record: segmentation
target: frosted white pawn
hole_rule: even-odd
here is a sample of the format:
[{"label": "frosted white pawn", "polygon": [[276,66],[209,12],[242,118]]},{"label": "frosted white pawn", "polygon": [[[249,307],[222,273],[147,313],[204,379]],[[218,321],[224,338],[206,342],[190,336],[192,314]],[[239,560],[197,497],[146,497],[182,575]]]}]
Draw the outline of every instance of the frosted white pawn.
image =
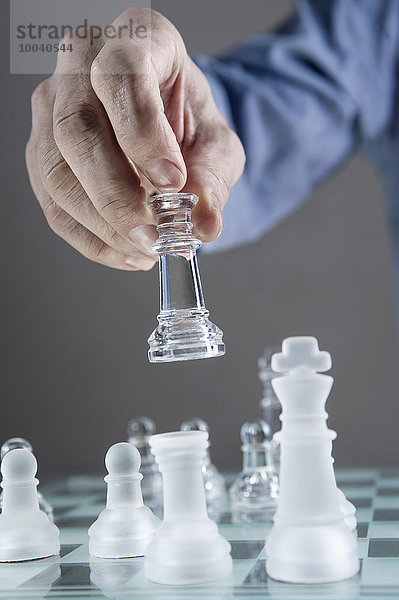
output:
[{"label": "frosted white pawn", "polygon": [[[212,513],[213,506],[222,504],[226,498],[226,486],[224,478],[215,465],[212,463],[209,449],[211,444],[208,440],[208,447],[205,454],[204,463],[202,467],[202,472],[204,480],[205,492],[208,508],[208,512]],[[191,418],[186,420],[181,424],[180,429],[182,431],[205,431],[209,434],[209,428],[207,423],[203,420],[199,418]]]},{"label": "frosted white pawn", "polygon": [[144,505],[141,490],[141,482],[142,476],[139,472],[141,459],[139,451],[131,444],[127,442],[121,442],[111,446],[106,455],[105,462],[108,474],[104,479],[107,484],[107,496],[106,507],[89,529],[89,551],[92,555],[103,558],[123,558],[143,556],[146,548],[160,522],[150,509]]},{"label": "frosted white pawn", "polygon": [[9,451],[4,457],[1,464],[3,496],[2,512],[0,516],[0,562],[16,562],[42,558],[57,554],[60,549],[59,530],[39,507],[37,492],[38,479],[36,479],[37,463],[33,454],[27,449],[18,448]]},{"label": "frosted white pawn", "polygon": [[164,509],[164,519],[146,550],[144,572],[148,579],[157,583],[174,585],[197,584],[220,579],[229,575],[232,571],[231,546],[219,533],[216,523],[209,518],[207,514],[202,468],[204,458],[208,444],[208,433],[200,431],[177,432],[155,435],[149,440],[163,477]]},{"label": "frosted white pawn", "polygon": [[[23,438],[18,437],[14,437],[7,440],[1,447],[1,461],[4,457],[10,450],[17,449],[21,449],[25,448],[31,452],[33,452],[33,448],[29,441]],[[39,509],[46,513],[49,519],[53,522],[54,520],[54,513],[53,508],[48,501],[44,498],[38,488],[37,493],[39,504]],[[0,513],[2,509],[3,493],[0,496]]]},{"label": "frosted white pawn", "polygon": [[282,429],[276,435],[281,444],[280,495],[278,508],[274,518],[274,525],[266,541],[266,568],[270,578],[293,583],[325,583],[343,580],[354,576],[359,570],[356,539],[344,520],[335,479],[331,455],[332,441],[337,434],[327,428],[325,406],[334,378],[318,373],[332,368],[330,353],[319,351],[317,339],[313,337],[295,337],[284,339],[281,352],[272,356],[272,369],[285,374],[281,377],[273,380],[272,384],[282,406]]},{"label": "frosted white pawn", "polygon": [[[233,510],[237,508],[243,511],[242,520],[251,520],[251,512],[254,520],[261,520],[262,514],[276,507],[279,493],[279,484],[273,461],[273,452],[274,446],[271,440],[271,427],[261,419],[247,421],[241,428],[240,434],[242,443],[243,461],[243,469],[231,487],[230,494]],[[256,518],[256,513],[259,513],[259,518]]]}]

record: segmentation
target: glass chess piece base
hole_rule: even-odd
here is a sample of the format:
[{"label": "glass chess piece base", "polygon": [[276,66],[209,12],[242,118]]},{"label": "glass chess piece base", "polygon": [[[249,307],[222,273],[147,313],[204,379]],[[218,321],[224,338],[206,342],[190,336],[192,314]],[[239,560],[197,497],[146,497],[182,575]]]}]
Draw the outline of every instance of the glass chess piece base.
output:
[{"label": "glass chess piece base", "polygon": [[152,196],[148,202],[157,220],[158,241],[152,247],[159,255],[160,303],[160,312],[158,316],[158,326],[150,336],[148,356],[150,361],[154,363],[189,360],[216,357],[224,355],[225,351],[221,330],[209,320],[209,312],[205,307],[196,252],[202,243],[192,234],[191,211],[199,199],[195,194],[185,193],[171,193]]},{"label": "glass chess piece base", "polygon": [[230,490],[230,495],[232,507],[232,520],[236,523],[262,523],[272,521],[277,508],[279,489],[279,483],[278,478],[273,471],[266,467],[250,472],[242,472]]},{"label": "glass chess piece base", "polygon": [[221,330],[208,319],[209,314],[207,310],[197,311],[169,311],[161,312],[158,317],[159,324],[148,340],[150,348],[148,354],[150,362],[162,362],[191,360],[221,356],[225,354],[225,346],[222,338],[223,334]]},{"label": "glass chess piece base", "polygon": [[265,421],[258,419],[253,421],[247,421],[242,427],[240,433],[242,443],[243,459],[243,469],[229,490],[232,509],[233,522],[246,523],[261,523],[271,521],[276,510],[279,496],[279,478],[273,463],[273,443],[270,439],[271,428]]}]

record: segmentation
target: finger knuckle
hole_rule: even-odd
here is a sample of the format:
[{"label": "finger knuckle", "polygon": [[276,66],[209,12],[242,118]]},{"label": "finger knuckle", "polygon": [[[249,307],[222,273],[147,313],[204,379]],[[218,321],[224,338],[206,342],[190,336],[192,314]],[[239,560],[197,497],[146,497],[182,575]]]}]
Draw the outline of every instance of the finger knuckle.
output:
[{"label": "finger knuckle", "polygon": [[133,211],[131,202],[128,200],[124,200],[119,197],[100,207],[100,212],[106,221],[115,225],[117,228],[122,229],[129,224],[132,218],[132,213]]},{"label": "finger knuckle", "polygon": [[58,154],[50,152],[39,157],[39,167],[42,180],[46,188],[50,194],[58,192],[60,189],[64,189],[68,178],[69,170],[68,166],[64,159]]},{"label": "finger knuckle", "polygon": [[39,83],[39,84],[33,91],[31,96],[31,100],[32,110],[36,110],[37,106],[41,105],[49,99],[50,91],[50,80],[46,79]]},{"label": "finger knuckle", "polygon": [[98,262],[106,263],[110,261],[111,249],[104,241],[97,237],[93,235],[88,237],[85,246],[84,251],[85,257],[89,258]]},{"label": "finger knuckle", "polygon": [[57,137],[75,138],[77,134],[83,134],[93,130],[96,126],[98,122],[97,110],[91,103],[82,100],[70,103],[64,103],[60,106],[56,108],[54,115],[54,131]]},{"label": "finger knuckle", "polygon": [[57,108],[54,117],[54,135],[57,145],[63,150],[67,152],[73,151],[75,157],[80,158],[86,158],[91,156],[101,145],[105,139],[105,131],[101,128],[96,107],[89,102],[79,101],[67,106]]},{"label": "finger knuckle", "polygon": [[65,221],[64,216],[64,212],[54,201],[50,196],[42,203],[42,209],[47,221],[49,226],[54,232],[58,233],[64,229]]}]

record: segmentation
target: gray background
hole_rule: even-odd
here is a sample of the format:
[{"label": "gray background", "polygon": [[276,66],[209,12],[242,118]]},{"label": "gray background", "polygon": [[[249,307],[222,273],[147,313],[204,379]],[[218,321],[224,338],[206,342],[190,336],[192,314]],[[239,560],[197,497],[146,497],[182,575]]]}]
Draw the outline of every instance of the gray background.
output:
[{"label": "gray background", "polygon": [[[397,426],[399,413],[397,398],[398,357],[394,321],[389,240],[386,231],[382,185],[372,167],[356,156],[310,197],[305,206],[255,244],[201,259],[201,269],[207,305],[215,322],[223,328],[229,353],[221,359],[164,365],[149,365],[146,356],[148,335],[154,327],[158,308],[157,270],[146,273],[120,273],[87,261],[50,231],[30,189],[24,163],[24,146],[30,129],[30,95],[40,77],[8,75],[8,55],[2,47],[1,106],[2,131],[1,158],[2,205],[1,266],[1,391],[0,438],[24,435],[35,445],[41,478],[75,472],[102,471],[104,453],[109,445],[124,438],[128,418],[143,413],[153,416],[160,432],[177,428],[182,420],[195,414],[211,423],[213,459],[222,468],[240,468],[239,428],[244,420],[260,415],[261,386],[257,378],[257,360],[266,345],[277,345],[287,335],[312,334],[333,354],[335,383],[328,405],[331,426],[339,433],[334,449],[337,465],[398,464]],[[270,26],[290,10],[289,2],[256,0],[247,2],[227,0],[156,0],[152,6],[167,15],[180,29],[191,53],[212,53],[256,30]]]}]

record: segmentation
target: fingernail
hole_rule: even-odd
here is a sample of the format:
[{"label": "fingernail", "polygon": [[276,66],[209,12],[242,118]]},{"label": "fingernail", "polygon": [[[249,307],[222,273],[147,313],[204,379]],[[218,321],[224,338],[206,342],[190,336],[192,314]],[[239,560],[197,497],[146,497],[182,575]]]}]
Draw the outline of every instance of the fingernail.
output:
[{"label": "fingernail", "polygon": [[184,184],[185,178],[183,174],[174,163],[166,159],[157,159],[149,162],[146,167],[146,175],[156,189],[168,191],[168,190],[175,191],[180,189]]},{"label": "fingernail", "polygon": [[151,269],[155,263],[155,261],[150,259],[134,257],[134,256],[130,257],[130,256],[126,258],[125,263],[128,265],[147,271]]},{"label": "fingernail", "polygon": [[154,256],[154,260],[159,255],[152,250],[152,246],[156,241],[158,239],[158,235],[155,226],[147,225],[143,225],[135,228],[130,231],[129,236],[132,242],[141,250],[147,254]]}]

